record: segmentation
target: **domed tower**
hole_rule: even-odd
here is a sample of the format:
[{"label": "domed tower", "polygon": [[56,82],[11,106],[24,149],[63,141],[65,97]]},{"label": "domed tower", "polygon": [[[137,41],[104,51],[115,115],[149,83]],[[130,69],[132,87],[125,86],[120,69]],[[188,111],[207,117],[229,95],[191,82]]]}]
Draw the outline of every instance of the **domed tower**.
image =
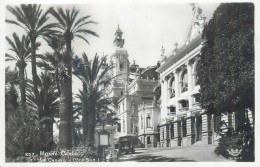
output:
[{"label": "domed tower", "polygon": [[124,43],[124,39],[122,39],[122,35],[123,33],[119,27],[119,26],[118,24],[118,28],[115,33],[115,38],[113,42],[114,46],[118,47],[119,48],[123,48],[125,41]]},{"label": "domed tower", "polygon": [[115,92],[114,93],[115,96],[119,95],[120,96],[125,95],[125,85],[128,84],[129,68],[129,64],[128,55],[129,57],[127,50],[123,47],[125,42],[123,38],[122,37],[123,32],[121,30],[118,24],[118,27],[115,33],[115,38],[113,42],[115,49],[114,53],[112,53],[111,57],[111,61],[114,67],[113,70],[113,76],[116,78],[113,80],[114,88]]}]

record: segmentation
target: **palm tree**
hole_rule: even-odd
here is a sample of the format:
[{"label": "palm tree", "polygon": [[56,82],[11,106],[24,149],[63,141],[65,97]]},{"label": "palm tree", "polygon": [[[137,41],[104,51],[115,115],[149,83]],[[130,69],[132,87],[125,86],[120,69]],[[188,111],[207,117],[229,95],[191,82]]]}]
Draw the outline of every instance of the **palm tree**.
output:
[{"label": "palm tree", "polygon": [[42,101],[39,96],[37,81],[36,57],[36,51],[37,47],[36,42],[38,37],[41,36],[47,37],[56,32],[51,28],[54,28],[57,24],[53,23],[49,24],[47,24],[48,16],[49,11],[43,12],[42,8],[41,10],[41,5],[33,4],[29,4],[27,5],[23,4],[19,6],[21,7],[16,6],[16,7],[7,6],[8,11],[13,14],[16,18],[16,20],[12,20],[6,19],[6,22],[12,24],[16,25],[22,28],[28,35],[30,40],[31,48],[31,62],[32,70],[33,90],[37,100],[38,112],[41,113],[43,109]]},{"label": "palm tree", "polygon": [[54,35],[50,37],[52,38],[45,38],[46,41],[51,48],[52,50],[52,52],[46,52],[45,54],[37,56],[41,59],[41,60],[37,62],[37,66],[43,69],[43,70],[47,70],[49,74],[51,74],[55,80],[56,85],[58,90],[59,96],[60,94],[60,71],[62,71],[63,67],[61,62],[64,55],[64,44],[65,46],[64,40],[60,40],[63,38],[59,35]]},{"label": "palm tree", "polygon": [[22,112],[25,112],[26,102],[26,98],[25,87],[26,83],[25,78],[25,70],[27,63],[25,63],[29,60],[30,56],[29,40],[28,36],[23,35],[21,40],[19,38],[16,33],[13,33],[13,40],[12,40],[8,37],[6,37],[6,39],[11,47],[9,50],[15,53],[15,55],[5,54],[6,58],[6,61],[15,61],[16,63],[16,67],[18,67],[19,71],[19,82],[21,101],[21,106]]},{"label": "palm tree", "polygon": [[[19,84],[21,101],[20,110],[20,115],[24,115],[26,112],[26,86],[25,70],[27,63],[25,62],[28,62],[30,57],[30,49],[29,44],[30,42],[28,36],[23,35],[21,39],[20,39],[16,33],[13,33],[13,40],[8,37],[6,37],[7,42],[8,42],[11,47],[9,50],[13,52],[14,54],[11,55],[7,53],[5,54],[6,58],[6,61],[15,61],[16,63],[16,67],[18,67],[19,71]],[[21,152],[23,152],[25,148],[24,149],[25,143],[24,145],[25,131],[24,127],[25,128],[23,123],[24,121],[23,117],[18,117],[20,118],[19,121],[22,132],[20,137],[23,144],[21,144]]]},{"label": "palm tree", "polygon": [[[99,117],[98,112],[104,110],[112,112],[113,111],[109,109],[109,105],[112,104],[112,100],[110,98],[106,98],[106,91],[105,87],[109,84],[112,78],[107,77],[108,72],[113,68],[105,64],[106,60],[106,57],[99,58],[99,56],[95,55],[93,62],[89,60],[85,53],[83,53],[81,61],[75,59],[74,68],[75,69],[74,74],[82,81],[83,85],[83,91],[81,92],[81,96],[83,100],[83,114],[82,112],[83,118],[83,124],[86,120],[87,125],[85,126],[83,125],[83,133],[87,131],[87,139],[88,145],[94,145],[94,131],[97,121]],[[88,129],[84,130],[84,127]]]},{"label": "palm tree", "polygon": [[[44,108],[44,109],[40,116],[39,115],[40,119],[37,125],[43,125],[43,130],[42,128],[40,133],[41,137],[40,144],[42,149],[45,150],[49,151],[53,145],[53,129],[54,117],[58,117],[59,107],[59,100],[58,98],[59,96],[55,82],[55,78],[53,78],[46,70],[45,73],[41,73],[39,77],[38,88],[39,86],[39,94],[41,97]],[[27,95],[28,99],[28,105],[32,110],[37,111],[37,103],[36,98],[33,92],[32,91],[28,91]],[[32,81],[29,81],[28,85],[28,89],[31,90],[33,89],[33,85]]]},{"label": "palm tree", "polygon": [[59,24],[57,27],[62,34],[65,41],[66,48],[65,55],[63,59],[64,68],[61,72],[62,79],[60,83],[60,118],[59,141],[59,148],[65,148],[70,149],[72,145],[72,136],[74,132],[73,128],[72,101],[72,40],[76,37],[82,39],[87,43],[89,43],[85,36],[85,35],[89,34],[98,37],[96,33],[90,30],[86,29],[86,26],[90,24],[95,24],[96,22],[89,20],[90,16],[86,16],[78,19],[77,18],[79,11],[74,8],[71,10],[67,9],[66,11],[61,8],[57,8],[56,11],[54,8],[50,8],[50,12],[57,20]]}]

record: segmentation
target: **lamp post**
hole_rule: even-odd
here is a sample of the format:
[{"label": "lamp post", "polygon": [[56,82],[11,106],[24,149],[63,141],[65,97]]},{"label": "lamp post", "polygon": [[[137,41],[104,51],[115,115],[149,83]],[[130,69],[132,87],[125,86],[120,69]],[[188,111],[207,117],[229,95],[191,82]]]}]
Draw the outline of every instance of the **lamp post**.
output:
[{"label": "lamp post", "polygon": [[107,112],[105,110],[101,110],[99,113],[99,116],[102,122],[102,130],[100,134],[99,135],[99,148],[101,153],[100,158],[102,162],[103,157],[105,161],[105,148],[104,148],[106,144],[104,146],[103,143],[103,137],[102,140],[101,142],[101,136],[105,136],[105,141],[106,139],[105,143],[108,143],[107,145],[109,145],[109,143],[108,139],[109,141],[109,137],[108,135],[104,129],[104,123],[106,119],[107,115]]},{"label": "lamp post", "polygon": [[107,113],[105,110],[101,110],[99,114],[100,118],[102,122],[102,127],[104,131],[104,123],[106,119]]}]

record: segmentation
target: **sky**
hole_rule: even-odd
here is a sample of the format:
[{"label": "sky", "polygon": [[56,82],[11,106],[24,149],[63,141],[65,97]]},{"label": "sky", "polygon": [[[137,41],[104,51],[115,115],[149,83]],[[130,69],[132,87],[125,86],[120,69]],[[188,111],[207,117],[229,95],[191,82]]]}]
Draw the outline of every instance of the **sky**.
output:
[{"label": "sky", "polygon": [[[97,24],[89,25],[87,28],[97,33],[100,37],[87,36],[90,46],[81,39],[75,39],[73,42],[73,48],[75,55],[81,56],[84,51],[90,58],[93,58],[95,54],[102,55],[104,54],[109,56],[114,52],[115,48],[113,45],[114,35],[118,25],[123,32],[123,37],[125,40],[124,48],[128,51],[130,64],[134,61],[142,67],[153,66],[160,60],[161,47],[163,46],[166,50],[166,54],[170,54],[174,48],[174,43],[177,42],[179,47],[184,44],[186,34],[192,19],[192,6],[188,3],[129,3],[99,3],[77,4],[76,5],[70,4],[65,5],[63,4],[43,4],[42,7],[45,10],[52,6],[56,7],[69,8],[75,7],[76,9],[80,10],[79,17],[91,15],[90,19],[99,23]],[[211,18],[214,11],[219,4],[215,3],[199,3],[199,5],[203,11],[207,21]],[[15,32],[21,37],[25,32],[20,28],[15,25],[5,24],[5,35],[11,37],[12,33]],[[43,54],[47,51],[50,51],[43,39],[37,40],[43,44],[37,52],[39,54]],[[74,76],[73,81],[73,92],[77,93],[77,90],[81,88],[81,83]],[[9,19],[15,19],[9,11],[5,10],[5,17]],[[5,52],[10,53],[9,46],[5,40]],[[31,72],[30,62],[28,63],[27,70],[29,76]],[[50,16],[50,22],[55,22],[55,19]],[[9,65],[14,66],[14,64],[6,63],[5,66]]]},{"label": "sky", "polygon": [[[80,39],[75,39],[73,43],[74,51],[76,55],[81,55],[84,51],[88,56],[93,57],[97,53],[100,55],[111,55],[116,47],[113,46],[114,34],[118,25],[123,32],[123,37],[125,40],[124,48],[128,50],[130,62],[136,61],[136,63],[143,67],[155,65],[159,59],[160,55],[160,51],[162,44],[168,53],[169,53],[173,50],[175,41],[179,42],[179,47],[184,42],[187,30],[191,22],[192,14],[192,6],[187,3],[178,4],[174,3],[153,3],[149,4],[139,3],[126,3],[120,4],[116,3],[106,4],[99,4],[89,3],[91,4],[73,5],[56,5],[65,8],[72,8],[74,5],[80,12],[80,16],[92,15],[91,20],[98,22],[99,23],[87,27],[95,32],[101,37],[97,38],[89,35],[87,38],[91,45],[89,45]],[[211,17],[218,4],[209,4],[198,4],[203,9],[203,13],[207,18],[208,21]],[[5,34],[10,37],[14,31],[20,35],[24,33],[21,29],[14,25],[6,24]],[[38,52],[43,53],[48,50],[44,41],[40,41],[43,44]],[[13,18],[11,14],[6,9],[6,18]],[[44,10],[53,5],[46,5],[47,4],[41,6]],[[51,17],[50,22],[55,20]],[[7,52],[9,46],[5,47]]]}]

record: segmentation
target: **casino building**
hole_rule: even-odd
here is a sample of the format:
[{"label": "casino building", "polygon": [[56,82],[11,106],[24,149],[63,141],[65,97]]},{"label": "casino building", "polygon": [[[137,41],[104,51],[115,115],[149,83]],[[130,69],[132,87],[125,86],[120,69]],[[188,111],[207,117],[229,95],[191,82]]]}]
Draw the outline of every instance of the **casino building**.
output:
[{"label": "casino building", "polygon": [[171,55],[166,57],[164,48],[161,49],[161,66],[156,71],[160,74],[161,94],[161,106],[160,117],[161,119],[158,128],[160,131],[160,140],[158,145],[162,147],[179,146],[187,146],[199,141],[206,144],[212,144],[213,140],[212,135],[212,131],[214,127],[213,115],[207,115],[204,110],[201,109],[199,92],[200,86],[198,83],[197,72],[197,65],[199,61],[199,57],[198,56],[202,47],[202,40],[201,35],[205,22],[205,18],[202,13],[202,9],[199,8],[197,4],[193,4],[193,16],[191,25],[188,30],[186,43],[178,49],[177,44]]}]

